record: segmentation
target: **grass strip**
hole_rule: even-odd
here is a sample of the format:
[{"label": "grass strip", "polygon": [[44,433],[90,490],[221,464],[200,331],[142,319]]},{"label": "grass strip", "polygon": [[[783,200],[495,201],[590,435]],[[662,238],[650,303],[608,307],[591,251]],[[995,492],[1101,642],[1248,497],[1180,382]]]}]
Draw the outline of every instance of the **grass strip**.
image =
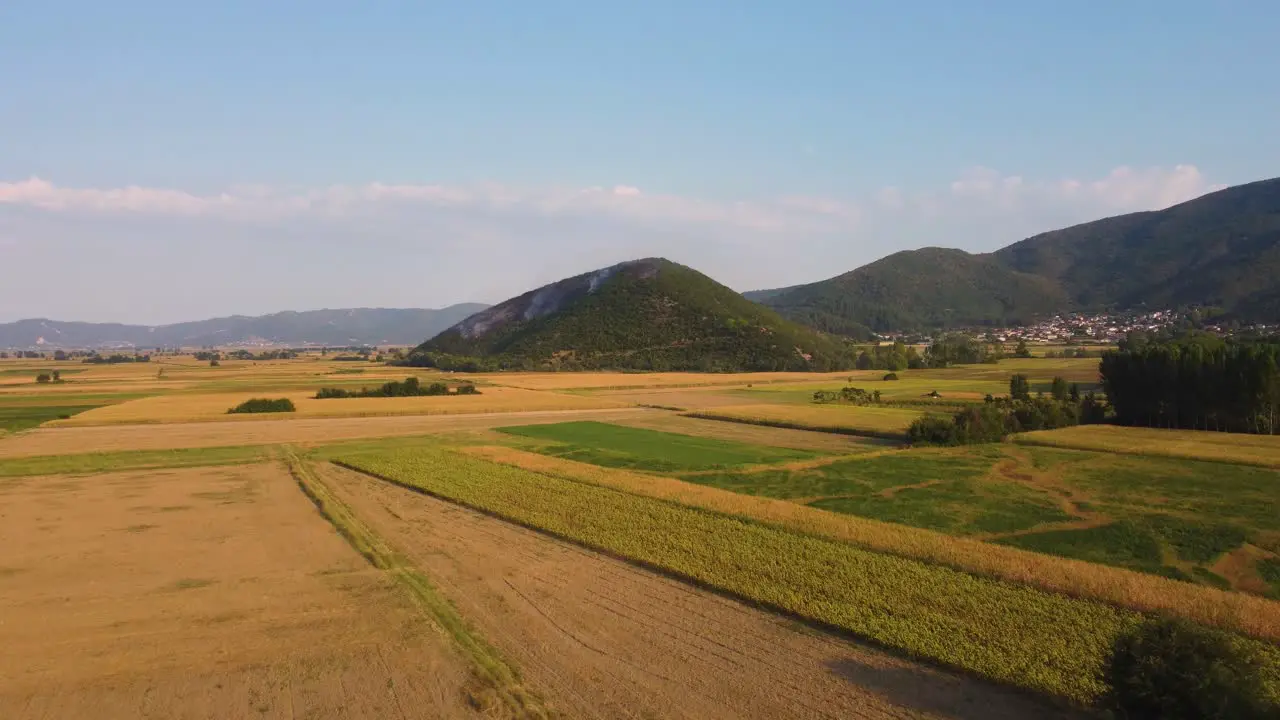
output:
[{"label": "grass strip", "polygon": [[22,457],[10,459],[0,459],[0,477],[43,475],[88,474],[138,469],[192,467],[250,463],[260,461],[270,456],[271,446],[229,446],[222,447],[83,453],[63,455]]},{"label": "grass strip", "polygon": [[408,592],[412,599],[440,628],[470,665],[474,684],[469,690],[471,701],[478,709],[492,711],[497,705],[516,718],[544,718],[550,716],[538,698],[523,686],[517,669],[502,657],[500,653],[467,624],[455,607],[434,588],[429,579],[406,558],[358,518],[351,509],[329,489],[291,449],[286,449],[285,458],[291,472],[302,491],[351,546],[375,567],[385,572]]},{"label": "grass strip", "polygon": [[1038,591],[908,559],[858,549],[847,544],[795,533],[729,516],[518,469],[436,448],[342,457],[339,464],[496,515],[869,640],[898,651],[1012,685],[1087,704],[1099,699],[1105,688],[1099,677],[1115,638],[1141,621],[1141,615],[1100,604]]}]

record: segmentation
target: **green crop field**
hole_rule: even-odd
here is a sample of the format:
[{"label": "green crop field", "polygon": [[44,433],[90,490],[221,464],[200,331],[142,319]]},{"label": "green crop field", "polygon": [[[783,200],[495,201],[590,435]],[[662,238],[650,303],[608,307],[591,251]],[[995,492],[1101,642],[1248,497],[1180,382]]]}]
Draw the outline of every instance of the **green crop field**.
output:
[{"label": "green crop field", "polygon": [[[1105,689],[1098,676],[1116,638],[1139,621],[1139,614],[993,580],[912,560],[870,552],[847,545],[706,511],[460,455],[447,450],[425,447],[386,453],[348,455],[339,459],[347,466],[591,546],[865,637],[892,648],[1017,686],[1085,702],[1095,701]],[[1280,666],[1280,657],[1270,650],[1269,660]]]},{"label": "green crop field", "polygon": [[649,429],[587,421],[497,428],[501,433],[540,442],[529,449],[545,454],[610,467],[664,471],[682,471],[724,468],[807,459],[819,456],[816,452],[787,448],[763,446],[718,439],[665,432]]},{"label": "green crop field", "polygon": [[0,459],[0,478],[38,475],[102,473],[138,469],[190,467],[249,463],[266,459],[272,455],[271,446],[230,446],[224,447],[171,449],[167,450],[131,450],[115,452],[87,453]]},{"label": "green crop field", "polygon": [[1186,581],[1265,594],[1274,592],[1258,561],[1280,556],[1280,472],[1254,466],[1030,447],[992,445],[961,448],[903,450],[842,459],[827,464],[793,469],[728,471],[680,474],[683,480],[748,494],[792,500],[817,508],[999,542],[1030,550],[1163,575]]},{"label": "green crop field", "polygon": [[83,405],[79,404],[49,404],[45,405],[31,404],[6,404],[0,403],[0,431],[14,432],[38,426],[47,421],[70,417],[74,415],[101,406],[96,404]]}]

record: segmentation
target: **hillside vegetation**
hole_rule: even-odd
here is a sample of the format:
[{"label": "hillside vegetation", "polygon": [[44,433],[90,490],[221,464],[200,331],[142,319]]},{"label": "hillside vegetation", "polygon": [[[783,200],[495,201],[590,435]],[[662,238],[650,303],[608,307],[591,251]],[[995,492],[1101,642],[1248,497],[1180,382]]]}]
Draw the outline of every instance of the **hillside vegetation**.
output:
[{"label": "hillside vegetation", "polygon": [[864,326],[876,331],[1014,323],[1065,311],[1193,306],[1213,306],[1242,321],[1273,321],[1280,317],[1280,291],[1273,279],[1280,275],[1280,182],[1279,178],[1229,188],[1159,211],[1128,214],[1043,233],[986,255],[936,248],[900,252],[834,278],[807,285],[749,293],[747,297],[772,307],[788,318],[854,337],[865,336]]},{"label": "hillside vegetation", "polygon": [[853,366],[853,352],[840,341],[794,324],[696,271],[664,259],[647,259],[624,263],[560,281],[529,292],[474,315],[416,348],[410,355],[409,363],[451,369],[583,369],[606,368],[649,370],[758,371],[842,369]]}]

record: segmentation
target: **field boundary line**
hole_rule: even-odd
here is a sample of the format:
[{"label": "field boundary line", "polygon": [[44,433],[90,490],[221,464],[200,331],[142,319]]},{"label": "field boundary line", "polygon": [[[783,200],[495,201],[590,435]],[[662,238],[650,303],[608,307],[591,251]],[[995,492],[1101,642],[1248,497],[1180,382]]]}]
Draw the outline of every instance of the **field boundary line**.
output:
[{"label": "field boundary line", "polygon": [[474,682],[482,687],[467,690],[471,704],[482,710],[488,705],[486,695],[492,696],[514,718],[545,718],[552,717],[540,698],[523,686],[519,671],[469,625],[450,601],[442,596],[424,573],[356,516],[349,506],[335,495],[291,448],[284,448],[285,460],[289,470],[302,492],[316,506],[317,510],[353,548],[373,566],[390,576],[452,641],[456,651],[470,664]]}]

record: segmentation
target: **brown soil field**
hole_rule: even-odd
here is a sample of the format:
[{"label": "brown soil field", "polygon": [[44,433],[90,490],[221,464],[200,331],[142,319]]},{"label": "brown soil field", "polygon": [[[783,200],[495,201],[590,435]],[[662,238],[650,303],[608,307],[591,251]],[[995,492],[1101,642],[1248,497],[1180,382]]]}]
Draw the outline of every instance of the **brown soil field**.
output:
[{"label": "brown soil field", "polygon": [[460,507],[327,464],[314,469],[366,522],[428,574],[447,598],[516,664],[554,710],[567,717],[810,718],[934,718],[981,719],[1062,717],[1064,711],[1044,706],[1026,696],[922,666],[843,640],[631,565]]},{"label": "brown soil field", "polygon": [[291,417],[364,417],[410,415],[442,415],[557,410],[574,410],[625,407],[628,403],[584,396],[501,387],[486,387],[479,395],[370,398],[314,399],[315,390],[271,391],[168,395],[149,397],[94,409],[65,420],[54,420],[49,426],[81,426],[124,423],[202,422],[223,421],[240,422],[280,419],[278,414],[227,414],[228,409],[254,397],[288,397],[298,408]]},{"label": "brown soil field", "polygon": [[384,718],[468,716],[463,692],[469,675],[441,635],[383,573],[370,567],[328,525],[280,466],[250,466],[120,473],[76,478],[38,477],[0,482],[0,717],[17,719],[188,718]]},{"label": "brown soil field", "polygon": [[470,415],[424,415],[323,419],[270,419],[246,423],[211,422],[75,427],[44,427],[0,437],[0,458],[98,452],[292,443],[321,443],[352,439],[463,432],[510,425],[586,420],[608,421],[647,414],[668,413],[640,408],[620,408],[599,410],[490,413]]}]

